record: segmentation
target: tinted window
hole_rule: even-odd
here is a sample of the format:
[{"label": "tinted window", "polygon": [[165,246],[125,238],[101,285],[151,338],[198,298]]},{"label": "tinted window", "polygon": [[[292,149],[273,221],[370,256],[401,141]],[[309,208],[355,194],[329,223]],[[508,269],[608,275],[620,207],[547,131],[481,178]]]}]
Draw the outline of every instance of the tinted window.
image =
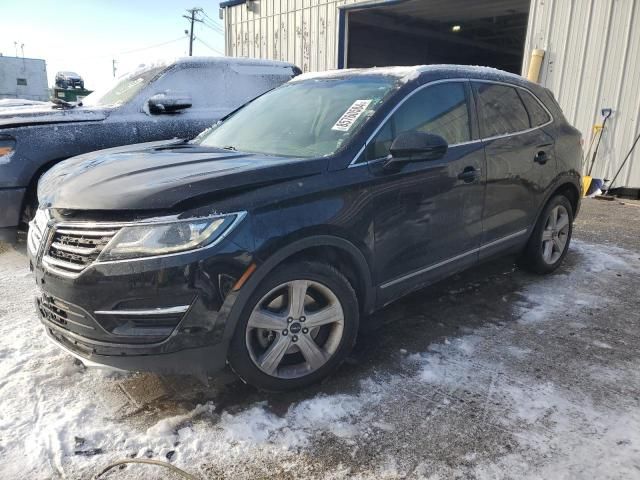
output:
[{"label": "tinted window", "polygon": [[524,90],[520,89],[519,92],[522,99],[529,114],[532,128],[538,126],[545,124],[550,121],[550,116],[536,99],[528,92]]},{"label": "tinted window", "polygon": [[397,110],[389,121],[380,131],[376,137],[368,146],[366,158],[370,160],[388,155],[392,140],[402,133],[412,131],[418,131],[440,135],[451,145],[471,141],[469,109],[466,97],[465,84],[461,82],[454,82],[434,85],[420,91],[411,97]]},{"label": "tinted window", "polygon": [[486,83],[477,83],[476,86],[479,96],[480,112],[480,127],[484,138],[507,134],[529,129],[530,125],[528,114],[515,88],[501,85]]}]

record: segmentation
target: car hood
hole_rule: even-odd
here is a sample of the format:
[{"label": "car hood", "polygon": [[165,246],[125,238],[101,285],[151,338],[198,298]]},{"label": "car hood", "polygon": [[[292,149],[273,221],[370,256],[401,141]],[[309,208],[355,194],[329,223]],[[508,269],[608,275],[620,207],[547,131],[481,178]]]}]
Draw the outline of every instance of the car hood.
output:
[{"label": "car hood", "polygon": [[38,193],[40,205],[47,208],[79,210],[145,210],[170,209],[185,201],[198,197],[217,195],[320,173],[326,166],[326,160],[300,159],[234,152],[189,144],[175,140],[171,142],[156,142],[114,148],[83,155],[61,162],[46,173],[39,182]]},{"label": "car hood", "polygon": [[111,110],[104,108],[78,107],[66,109],[54,109],[52,103],[46,103],[41,105],[17,107],[8,107],[0,109],[0,129],[7,128],[40,124],[47,124],[69,122],[76,122],[97,121],[104,120],[108,115]]}]

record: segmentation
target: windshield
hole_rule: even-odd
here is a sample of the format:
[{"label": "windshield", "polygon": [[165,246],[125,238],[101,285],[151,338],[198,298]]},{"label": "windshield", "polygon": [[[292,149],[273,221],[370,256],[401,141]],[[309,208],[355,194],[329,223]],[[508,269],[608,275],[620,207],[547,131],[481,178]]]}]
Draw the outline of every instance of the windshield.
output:
[{"label": "windshield", "polygon": [[380,76],[363,76],[354,78],[340,78],[293,81],[258,98],[197,140],[201,145],[269,155],[304,157],[316,157],[332,155],[344,145],[372,115],[396,85],[397,79]]},{"label": "windshield", "polygon": [[141,91],[145,87],[161,72],[167,68],[166,64],[144,70],[140,70],[126,75],[118,80],[105,90],[99,91],[95,91],[83,99],[82,104],[85,106],[119,106],[129,101]]}]

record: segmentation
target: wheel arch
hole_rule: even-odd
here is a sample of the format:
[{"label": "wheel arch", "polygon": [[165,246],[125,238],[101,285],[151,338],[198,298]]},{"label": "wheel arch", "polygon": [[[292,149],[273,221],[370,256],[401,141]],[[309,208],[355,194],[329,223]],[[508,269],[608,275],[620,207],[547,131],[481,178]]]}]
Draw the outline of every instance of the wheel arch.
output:
[{"label": "wheel arch", "polygon": [[349,280],[357,294],[360,313],[364,315],[372,313],[375,303],[375,291],[371,269],[363,253],[351,242],[343,238],[330,235],[317,235],[301,239],[285,246],[271,254],[255,271],[240,290],[226,320],[224,338],[230,341],[248,298],[261,281],[279,265],[298,260],[314,260],[327,258],[332,261],[328,262],[335,267]]},{"label": "wheel arch", "polygon": [[30,201],[34,199],[37,200],[37,186],[41,176],[58,163],[70,157],[62,157],[56,159],[50,160],[39,166],[32,174],[26,187],[20,211],[20,220],[23,220],[24,213]]},{"label": "wheel arch", "polygon": [[561,194],[568,198],[573,209],[574,219],[577,215],[580,207],[580,201],[581,199],[579,186],[576,183],[572,177],[562,177],[557,180],[552,188],[550,188],[543,201],[538,208],[538,210],[532,228],[533,229],[549,201],[556,195]]}]

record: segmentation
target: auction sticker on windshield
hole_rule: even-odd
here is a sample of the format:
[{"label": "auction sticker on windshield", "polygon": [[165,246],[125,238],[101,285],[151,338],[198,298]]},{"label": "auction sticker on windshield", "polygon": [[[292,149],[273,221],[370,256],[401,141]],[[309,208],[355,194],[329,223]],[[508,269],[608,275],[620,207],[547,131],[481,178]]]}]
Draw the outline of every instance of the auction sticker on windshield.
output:
[{"label": "auction sticker on windshield", "polygon": [[371,104],[372,100],[356,100],[339,119],[332,128],[332,130],[339,131],[348,132],[357,120],[368,107]]}]

